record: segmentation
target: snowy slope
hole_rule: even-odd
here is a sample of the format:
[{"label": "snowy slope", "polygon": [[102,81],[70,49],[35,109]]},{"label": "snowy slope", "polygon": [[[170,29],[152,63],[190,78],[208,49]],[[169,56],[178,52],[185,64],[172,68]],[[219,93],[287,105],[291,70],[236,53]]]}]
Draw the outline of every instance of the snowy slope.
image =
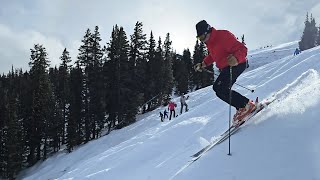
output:
[{"label": "snowy slope", "polygon": [[[169,121],[161,123],[157,113],[165,108],[160,108],[146,115],[138,122],[85,145],[70,154],[61,153],[30,169],[21,175],[22,179],[76,179],[149,180],[166,180],[170,179],[179,180],[209,179],[230,180],[275,180],[279,179],[302,180],[315,180],[320,179],[320,127],[319,123],[320,111],[320,47],[305,51],[298,56],[292,57],[293,50],[289,55],[278,59],[270,59],[269,63],[259,67],[241,75],[237,82],[242,85],[255,89],[255,94],[236,86],[233,88],[253,99],[258,95],[260,99],[276,97],[277,101],[272,104],[249,122],[236,134],[231,139],[231,150],[232,156],[227,156],[229,143],[225,142],[215,147],[192,165],[178,173],[185,164],[190,160],[190,156],[200,149],[203,137],[208,140],[220,134],[227,129],[229,109],[227,105],[216,97],[210,86],[189,94],[190,98],[187,102],[191,110]],[[273,57],[274,53],[270,51],[252,52],[256,56]],[[298,44],[294,42],[288,45],[283,45],[282,49],[290,49]]]},{"label": "snowy slope", "polygon": [[294,42],[287,43],[271,47],[261,49],[253,50],[249,51],[247,58],[248,58],[250,66],[248,69],[250,70],[255,69],[268,63],[276,61],[284,57],[291,56],[293,57],[293,54],[295,50],[298,46],[298,41],[294,41]]}]

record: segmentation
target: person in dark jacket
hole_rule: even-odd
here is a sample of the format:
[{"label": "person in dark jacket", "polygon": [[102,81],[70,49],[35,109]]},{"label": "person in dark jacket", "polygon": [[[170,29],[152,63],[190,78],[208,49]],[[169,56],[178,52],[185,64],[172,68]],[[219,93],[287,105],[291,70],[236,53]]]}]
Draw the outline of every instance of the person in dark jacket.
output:
[{"label": "person in dark jacket", "polygon": [[161,118],[161,122],[163,122],[163,113],[161,112],[158,113],[160,114],[159,117]]},{"label": "person in dark jacket", "polygon": [[[222,100],[229,104],[230,80],[230,68],[232,68],[232,86],[236,81],[237,79],[246,68],[247,66],[247,49],[245,45],[237,40],[235,36],[230,32],[226,30],[217,30],[209,25],[204,19],[196,24],[197,38],[201,41],[205,43],[210,54],[204,58],[202,62],[195,65],[194,68],[197,71],[201,72],[203,68],[212,64],[215,62],[217,67],[221,70],[221,72],[216,80],[213,85],[213,89],[218,97]],[[243,119],[256,109],[255,103],[251,100],[237,92],[231,89],[231,106],[235,107],[237,111],[233,118],[233,124],[240,124]]]},{"label": "person in dark jacket", "polygon": [[300,54],[300,52],[301,52],[299,48],[296,48],[294,52],[294,56]]},{"label": "person in dark jacket", "polygon": [[163,115],[164,113],[164,120],[167,116],[168,119],[168,113],[166,109],[165,108]]}]

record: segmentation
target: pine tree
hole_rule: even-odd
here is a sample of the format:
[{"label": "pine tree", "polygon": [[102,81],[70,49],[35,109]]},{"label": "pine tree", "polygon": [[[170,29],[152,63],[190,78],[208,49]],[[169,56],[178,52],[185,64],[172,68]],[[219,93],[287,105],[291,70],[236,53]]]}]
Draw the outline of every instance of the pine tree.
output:
[{"label": "pine tree", "polygon": [[[73,148],[74,146],[82,144],[84,140],[84,120],[83,113],[84,105],[83,101],[84,97],[83,84],[83,78],[84,80],[83,72],[80,66],[80,62],[78,60],[75,67],[71,69],[70,76],[70,102],[69,113],[70,115],[67,127],[67,146],[69,153]],[[73,125],[76,124],[76,126]]]},{"label": "pine tree", "polygon": [[102,66],[102,62],[103,52],[100,43],[101,39],[98,26],[96,26],[93,35],[89,29],[87,30],[83,40],[82,39],[83,45],[80,46],[79,50],[79,54],[78,58],[84,69],[84,84],[85,120],[85,136],[86,142],[99,136],[103,127],[104,121],[104,114],[103,91],[104,93],[103,87]]},{"label": "pine tree", "polygon": [[[61,131],[62,131],[61,128],[58,129],[56,125],[58,121],[62,119],[61,107],[59,106],[57,102],[57,98],[54,93],[53,88],[51,83],[49,83],[48,88],[48,94],[46,98],[47,103],[46,112],[46,116],[47,116],[44,121],[43,148],[43,155],[42,159],[46,159],[51,153],[56,152],[61,149],[60,148],[60,143],[56,144],[57,142],[61,142],[61,139],[63,139]],[[61,125],[58,127],[65,127],[65,123],[61,121]],[[54,142],[56,143],[51,143]]]},{"label": "pine tree", "polygon": [[317,37],[318,33],[318,28],[316,26],[315,18],[312,17],[312,13],[311,15],[311,19],[310,28],[310,34],[312,42],[311,40],[310,44],[310,48],[312,48],[316,46]]},{"label": "pine tree", "polygon": [[53,104],[53,105],[50,109],[50,114],[54,114],[49,118],[53,118],[50,120],[53,122],[50,126],[51,131],[47,133],[49,133],[52,140],[50,143],[50,147],[52,147],[54,152],[55,152],[59,151],[62,144],[64,144],[65,138],[65,123],[63,116],[63,109],[62,96],[61,87],[64,87],[61,83],[61,79],[62,72],[61,74],[57,67],[54,68],[49,68],[49,78],[52,85],[52,88],[54,92],[54,99],[50,99]]},{"label": "pine tree", "polygon": [[24,159],[23,158],[24,147],[23,136],[23,130],[22,126],[21,121],[19,121],[17,113],[18,113],[18,100],[14,91],[11,91],[8,101],[8,109],[7,113],[8,119],[7,139],[6,146],[8,155],[7,168],[7,177],[10,179],[15,179],[18,174],[22,168]]},{"label": "pine tree", "polygon": [[309,18],[308,14],[307,14],[305,22],[305,26],[302,37],[301,36],[301,41],[299,43],[299,48],[301,51],[312,48],[316,46],[316,42],[317,30],[315,20],[311,15],[310,21],[309,22]]},{"label": "pine tree", "polygon": [[299,41],[299,49],[302,51],[308,49],[307,45],[307,41],[310,39],[308,37],[309,33],[310,25],[308,13],[307,13],[305,22],[305,26],[302,37],[301,36],[301,41]]},{"label": "pine tree", "polygon": [[108,72],[107,76],[109,76],[109,86],[107,90],[109,93],[109,117],[108,119],[110,126],[114,127],[117,124],[117,128],[121,128],[135,121],[135,112],[131,111],[134,107],[132,107],[132,98],[131,94],[130,85],[132,83],[132,73],[130,73],[130,69],[131,63],[129,65],[129,59],[128,55],[130,46],[125,32],[121,26],[120,28],[116,25],[113,29],[112,36],[107,48],[108,56],[108,60],[105,66],[111,68],[108,70],[104,70]]},{"label": "pine tree", "polygon": [[185,49],[182,56],[178,56],[178,58],[176,58],[176,62],[174,67],[175,71],[175,77],[174,75],[176,82],[176,92],[178,95],[183,94],[188,92],[189,88],[191,74],[192,68],[192,63],[191,54],[189,50],[190,49]]},{"label": "pine tree", "polygon": [[104,89],[102,73],[102,62],[103,52],[100,43],[101,39],[98,26],[96,26],[95,29],[94,33],[92,35],[92,56],[93,62],[91,66],[89,66],[88,75],[88,79],[89,95],[90,99],[89,108],[90,115],[92,118],[91,123],[92,121],[91,128],[92,138],[94,139],[100,136],[105,122],[104,117],[105,116],[104,107],[105,106],[103,100]]},{"label": "pine tree", "polygon": [[136,97],[134,98],[130,98],[131,100],[129,103],[131,108],[126,110],[131,111],[132,118],[135,118],[136,111],[138,106],[144,104],[142,103],[146,100],[145,93],[146,95],[147,79],[146,73],[147,71],[146,45],[147,43],[146,38],[146,34],[144,34],[142,28],[143,24],[141,22],[137,22],[135,26],[134,31],[131,37],[129,56],[130,67],[129,72],[130,70],[132,74],[131,87],[130,86],[131,91],[129,92],[128,97]]},{"label": "pine tree", "polygon": [[[103,99],[105,103],[105,109],[106,117],[108,117],[106,120],[106,124],[108,125],[108,129],[107,134],[109,134],[114,126],[115,126],[115,113],[113,110],[113,104],[112,99],[115,98],[111,95],[113,95],[112,84],[113,78],[115,77],[113,73],[112,73],[114,69],[114,62],[113,62],[107,57],[104,58],[103,68],[102,72],[103,76],[104,87],[103,87],[105,91],[103,96],[104,98]],[[104,51],[107,55],[108,53],[108,49],[105,45],[104,50]]]},{"label": "pine tree", "polygon": [[11,179],[15,179],[15,178],[19,171],[23,168],[23,164],[25,159],[24,152],[25,148],[24,147],[25,142],[24,133],[24,128],[22,125],[22,120],[21,116],[22,112],[21,99],[21,93],[23,89],[21,86],[22,85],[21,70],[16,69],[15,71],[12,65],[12,70],[6,75],[0,76],[0,99],[1,97],[0,106],[0,178]]},{"label": "pine tree", "polygon": [[174,76],[176,87],[175,93],[179,95],[183,94],[188,92],[188,70],[186,62],[184,61],[182,56],[180,55],[175,55],[174,62]]},{"label": "pine tree", "polygon": [[92,35],[91,39],[92,47],[91,46],[92,52],[92,63],[94,67],[102,67],[102,63],[103,51],[100,44],[101,40],[102,40],[101,37],[98,26],[95,26],[95,29],[93,34]]},{"label": "pine tree", "polygon": [[70,102],[69,109],[69,114],[66,131],[67,131],[66,140],[66,144],[68,152],[71,152],[75,146],[81,144],[82,142],[82,127],[82,121],[81,123],[82,115],[82,92],[82,71],[80,67],[79,61],[78,60],[75,68],[71,68],[70,73],[70,79],[69,83],[70,91],[69,104]]},{"label": "pine tree", "polygon": [[148,62],[148,79],[149,77],[148,84],[149,86],[148,91],[150,95],[148,98],[149,99],[148,108],[149,111],[161,105],[162,105],[162,87],[164,87],[164,61],[163,54],[161,37],[159,37],[157,45],[156,44],[155,40],[154,40],[152,32],[151,32],[149,41],[149,45],[147,55],[149,61]]},{"label": "pine tree", "polygon": [[6,85],[8,80],[7,79],[4,75],[2,78],[1,76],[0,88],[0,99],[1,97],[0,106],[0,177],[7,178],[8,178],[8,168],[7,164],[8,160],[8,149],[7,145],[8,139],[8,120],[7,116],[8,98],[7,92],[8,90],[7,85]]},{"label": "pine tree", "polygon": [[[5,126],[0,129],[0,177],[4,178],[8,178],[8,172],[9,170],[7,165],[8,163],[8,154],[9,152],[7,147],[8,137],[8,126]],[[4,112],[6,111],[1,111]]]},{"label": "pine tree", "polygon": [[130,124],[136,121],[135,117],[136,113],[136,105],[132,102],[137,99],[136,98],[136,94],[129,88],[133,87],[133,86],[129,84],[135,83],[137,82],[132,81],[132,76],[130,72],[130,65],[128,61],[129,57],[128,58],[129,46],[126,34],[122,27],[120,27],[119,34],[119,53],[120,53],[118,61],[118,69],[119,67],[118,76],[119,87],[118,92],[118,102],[119,106],[118,113],[118,120],[119,124],[116,127],[121,128]]},{"label": "pine tree", "polygon": [[[58,96],[60,104],[60,106],[62,110],[62,121],[64,125],[68,122],[69,112],[68,106],[70,94],[69,89],[70,89],[69,86],[70,70],[71,66],[68,64],[71,63],[71,58],[69,54],[69,50],[68,52],[66,47],[62,53],[62,57],[61,55],[60,60],[63,62],[60,64],[59,71],[59,92]],[[65,128],[63,125],[62,142],[64,145],[65,132],[64,130]]]},{"label": "pine tree", "polygon": [[119,66],[117,62],[117,54],[119,50],[118,51],[117,44],[117,40],[119,32],[119,28],[116,24],[113,28],[110,41],[105,49],[107,56],[107,58],[104,63],[103,69],[106,85],[106,89],[105,102],[107,102],[106,107],[106,112],[108,113],[108,117],[107,122],[109,127],[108,132],[110,132],[112,128],[114,128],[116,124],[117,120],[118,99],[117,97],[118,93],[117,88],[119,88],[118,84]]},{"label": "pine tree", "polygon": [[83,89],[84,97],[84,116],[85,138],[85,142],[88,142],[91,138],[91,127],[89,127],[93,124],[91,122],[90,109],[89,101],[90,103],[88,75],[90,68],[94,62],[92,58],[92,34],[90,29],[87,29],[85,36],[83,38],[82,43],[83,43],[78,50],[79,50],[78,61],[79,59],[80,64],[84,69]]},{"label": "pine tree", "polygon": [[6,132],[8,142],[5,143],[8,150],[8,154],[7,155],[8,159],[7,166],[8,167],[7,176],[10,179],[14,179],[19,172],[19,171],[23,169],[25,165],[26,157],[25,155],[27,151],[25,145],[27,141],[25,132],[24,120],[26,112],[25,104],[24,100],[30,99],[25,97],[31,94],[24,94],[29,92],[29,88],[30,84],[26,78],[28,75],[27,73],[23,74],[22,69],[18,69],[14,70],[12,66],[12,71],[9,73],[7,86],[8,90],[6,101],[7,106],[5,114],[7,118],[7,134]]},{"label": "pine tree", "polygon": [[6,94],[5,89],[6,77],[0,75],[0,99],[3,101],[0,101],[0,131],[5,125],[5,109],[6,105],[5,105],[4,101]]},{"label": "pine tree", "polygon": [[29,153],[29,143],[31,140],[30,124],[32,115],[32,90],[33,92],[32,84],[32,80],[29,72],[24,72],[23,74],[21,70],[19,77],[20,79],[20,83],[18,83],[19,87],[17,91],[18,93],[19,104],[18,109],[18,119],[22,121],[23,139],[20,140],[23,141],[24,148],[23,155],[24,163],[24,167],[28,165],[27,162],[27,157]]},{"label": "pine tree", "polygon": [[81,42],[84,43],[78,48],[79,52],[78,57],[77,57],[79,61],[81,66],[84,67],[88,67],[91,62],[92,64],[92,59],[89,58],[91,57],[90,55],[92,52],[91,44],[92,42],[92,34],[90,29],[87,29],[87,30]]},{"label": "pine tree", "polygon": [[131,38],[130,47],[129,58],[131,67],[134,67],[140,65],[138,64],[142,64],[143,61],[145,61],[146,42],[146,34],[143,33],[143,28],[142,30],[143,25],[141,22],[137,22],[135,25],[134,31],[132,35],[130,36]]},{"label": "pine tree", "polygon": [[53,74],[56,74],[56,83],[53,83],[55,87],[55,95],[56,95],[52,101],[56,101],[56,105],[51,108],[56,123],[52,124],[52,128],[53,130],[52,134],[54,151],[61,148],[60,147],[60,138],[62,144],[65,144],[66,138],[66,125],[68,124],[69,120],[69,106],[70,98],[69,100],[70,94],[69,88],[70,75],[70,71],[71,65],[68,64],[71,63],[71,58],[69,54],[69,51],[65,48],[62,53],[61,58],[60,56],[61,63],[58,72]]},{"label": "pine tree", "polygon": [[147,53],[147,60],[148,58],[147,66],[146,77],[147,77],[146,81],[147,81],[146,85],[147,85],[145,93],[145,98],[147,101],[147,107],[146,111],[150,111],[154,109],[159,105],[157,102],[157,98],[156,98],[158,94],[156,94],[158,81],[157,83],[158,78],[158,74],[156,74],[158,69],[155,57],[156,55],[156,49],[155,51],[156,43],[152,32],[151,30],[150,37],[148,42]]},{"label": "pine tree", "polygon": [[161,105],[167,105],[165,104],[164,104],[163,95],[164,94],[163,90],[165,86],[165,75],[164,58],[163,54],[164,54],[162,46],[163,46],[162,42],[161,37],[159,37],[157,46],[155,54],[155,65],[156,69],[154,69],[154,74],[158,75],[157,76],[155,79],[157,86],[156,91],[155,89],[156,94],[160,94],[159,97],[158,99],[157,97],[157,104]]},{"label": "pine tree", "polygon": [[31,66],[30,72],[31,76],[33,89],[32,98],[32,113],[31,118],[29,123],[30,125],[28,130],[30,134],[30,140],[29,144],[30,152],[28,158],[28,162],[32,165],[42,158],[41,153],[42,155],[42,148],[43,144],[42,140],[46,138],[46,126],[48,122],[49,118],[49,114],[48,112],[51,106],[50,103],[50,97],[52,93],[51,90],[48,76],[47,71],[48,66],[49,68],[49,62],[47,59],[47,53],[45,48],[41,45],[36,44],[32,50],[31,48],[31,56],[29,65]]},{"label": "pine tree", "polygon": [[163,68],[164,76],[164,85],[162,91],[163,95],[163,104],[168,104],[170,100],[172,91],[173,89],[174,82],[173,75],[173,68],[172,70],[173,58],[172,48],[171,46],[172,42],[170,39],[170,35],[171,34],[167,33],[166,38],[164,42],[164,70]]}]

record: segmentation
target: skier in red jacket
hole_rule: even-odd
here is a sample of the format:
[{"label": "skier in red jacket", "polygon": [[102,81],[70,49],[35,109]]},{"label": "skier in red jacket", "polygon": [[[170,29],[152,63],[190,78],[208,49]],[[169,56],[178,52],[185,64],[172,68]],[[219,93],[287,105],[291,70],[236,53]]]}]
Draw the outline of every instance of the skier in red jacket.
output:
[{"label": "skier in red jacket", "polygon": [[169,120],[171,120],[172,113],[173,113],[173,117],[175,117],[175,107],[177,106],[176,103],[175,103],[171,101],[170,100],[168,107],[168,108],[170,111]]},{"label": "skier in red jacket", "polygon": [[[236,81],[237,79],[246,68],[247,66],[247,49],[245,45],[238,41],[234,35],[230,32],[226,30],[217,30],[209,25],[204,19],[196,24],[197,36],[198,39],[206,44],[209,54],[207,57],[205,57],[202,63],[199,63],[194,66],[195,70],[201,72],[203,68],[212,64],[215,62],[217,67],[222,71],[216,80],[213,85],[213,89],[218,97],[229,104],[230,76],[230,67],[232,67],[232,86]],[[231,90],[231,105],[237,109],[237,111],[233,118],[233,123],[236,125],[240,123],[246,116],[256,109],[256,107],[253,101],[233,90]]]}]

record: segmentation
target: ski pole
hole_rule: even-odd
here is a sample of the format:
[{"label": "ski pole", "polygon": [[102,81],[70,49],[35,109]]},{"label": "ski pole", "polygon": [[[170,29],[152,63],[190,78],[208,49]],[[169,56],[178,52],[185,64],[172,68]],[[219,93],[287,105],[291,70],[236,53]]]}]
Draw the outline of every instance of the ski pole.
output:
[{"label": "ski pole", "polygon": [[[253,94],[254,90],[252,89],[250,89],[244,86],[237,83],[234,83],[237,85],[252,92]],[[218,74],[214,73],[214,72],[204,68],[201,70],[203,70],[208,73],[214,74],[214,75],[218,76]]]},{"label": "ski pole", "polygon": [[231,135],[230,129],[231,125],[231,110],[232,94],[232,89],[231,91],[232,83],[232,68],[230,65],[230,77],[229,92],[229,133],[228,131],[229,135],[229,150],[228,155],[231,156],[231,137],[230,139]]}]

